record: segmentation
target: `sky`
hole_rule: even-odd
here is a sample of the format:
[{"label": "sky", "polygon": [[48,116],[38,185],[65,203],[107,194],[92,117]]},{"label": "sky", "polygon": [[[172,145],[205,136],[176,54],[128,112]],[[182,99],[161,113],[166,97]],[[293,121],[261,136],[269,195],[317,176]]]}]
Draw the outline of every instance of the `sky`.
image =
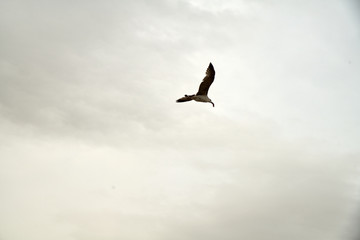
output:
[{"label": "sky", "polygon": [[[355,0],[299,1],[265,0],[125,0],[89,1],[2,0],[0,7],[0,240],[7,240],[145,240],[219,240],[277,240],[281,239],[304,240],[357,240],[357,225],[360,219],[360,147],[360,95],[360,4]],[[196,92],[211,61],[217,74],[208,94],[215,104],[193,102],[175,103],[176,99]]]}]

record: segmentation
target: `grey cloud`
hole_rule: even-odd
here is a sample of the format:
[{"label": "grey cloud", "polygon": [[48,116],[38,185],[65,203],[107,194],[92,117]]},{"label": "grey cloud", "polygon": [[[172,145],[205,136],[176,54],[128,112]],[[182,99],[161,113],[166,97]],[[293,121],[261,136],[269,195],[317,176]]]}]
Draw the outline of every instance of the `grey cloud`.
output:
[{"label": "grey cloud", "polygon": [[[177,72],[182,72],[183,67],[176,65],[184,57],[180,50],[174,50],[179,47],[180,42],[169,44],[177,33],[183,31],[182,27],[172,19],[173,14],[166,14],[166,10],[176,11],[165,4],[156,8],[146,4],[127,3],[123,2],[112,5],[92,3],[85,5],[77,1],[77,4],[61,3],[53,4],[25,5],[11,3],[7,6],[8,12],[16,23],[16,31],[12,28],[13,22],[4,20],[4,40],[2,62],[2,106],[5,115],[16,121],[38,124],[42,127],[57,122],[62,125],[73,122],[82,122],[82,126],[93,125],[110,111],[110,116],[121,122],[131,116],[136,117],[144,107],[150,108],[154,105],[161,104],[161,95],[165,93],[172,97],[166,88],[177,82]],[[186,16],[180,12],[177,20],[187,20]],[[186,44],[192,40],[186,41],[185,36],[181,37],[181,44]],[[174,21],[174,28],[168,27],[169,21]],[[144,102],[142,98],[151,99],[151,104]],[[154,92],[146,91],[150,86],[154,86]],[[132,106],[136,106],[136,113],[131,113]],[[77,119],[77,114],[86,118]],[[164,22],[163,17],[170,20]],[[155,14],[161,14],[158,18]],[[179,76],[185,78],[190,76]]]},{"label": "grey cloud", "polygon": [[[0,232],[3,239],[255,239],[341,239],[350,220],[349,209],[358,201],[352,195],[356,185],[349,180],[356,179],[358,163],[359,115],[357,111],[359,65],[358,26],[347,2],[330,1],[326,7],[317,2],[233,1],[159,1],[145,1],[1,1],[0,8],[1,43],[0,48],[0,192],[3,197],[0,201]],[[195,93],[209,62],[213,61],[217,74],[209,94],[217,107],[198,103],[175,104],[175,99],[185,94]]]}]

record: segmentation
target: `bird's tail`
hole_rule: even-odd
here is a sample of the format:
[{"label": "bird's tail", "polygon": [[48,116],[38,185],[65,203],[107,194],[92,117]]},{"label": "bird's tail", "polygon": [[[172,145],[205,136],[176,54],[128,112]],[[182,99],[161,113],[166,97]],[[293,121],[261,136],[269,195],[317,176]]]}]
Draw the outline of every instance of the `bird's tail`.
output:
[{"label": "bird's tail", "polygon": [[193,97],[196,95],[185,95],[185,96],[175,101],[178,102],[185,102],[193,100]]}]

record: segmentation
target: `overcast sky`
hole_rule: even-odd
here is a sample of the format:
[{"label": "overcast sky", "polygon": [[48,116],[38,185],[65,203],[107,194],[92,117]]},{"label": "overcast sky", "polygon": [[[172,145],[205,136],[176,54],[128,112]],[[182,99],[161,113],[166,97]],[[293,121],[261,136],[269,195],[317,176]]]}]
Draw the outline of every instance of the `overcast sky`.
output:
[{"label": "overcast sky", "polygon": [[[324,240],[355,239],[356,219],[360,219],[359,197],[360,143],[360,4],[355,0],[275,0],[128,0],[88,1],[2,0],[0,7],[0,240],[7,240],[236,240]],[[183,94],[195,94],[210,61],[217,73],[208,95],[215,104],[191,102],[175,103]]]}]

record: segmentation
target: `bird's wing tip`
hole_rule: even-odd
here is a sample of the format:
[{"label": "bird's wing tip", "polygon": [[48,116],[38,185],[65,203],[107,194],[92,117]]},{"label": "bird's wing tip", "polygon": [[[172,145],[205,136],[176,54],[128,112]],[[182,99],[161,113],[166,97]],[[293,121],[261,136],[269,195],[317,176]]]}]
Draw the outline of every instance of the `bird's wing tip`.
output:
[{"label": "bird's wing tip", "polygon": [[215,72],[214,67],[211,62],[210,63],[207,70],[207,71],[211,70],[209,71]]}]

